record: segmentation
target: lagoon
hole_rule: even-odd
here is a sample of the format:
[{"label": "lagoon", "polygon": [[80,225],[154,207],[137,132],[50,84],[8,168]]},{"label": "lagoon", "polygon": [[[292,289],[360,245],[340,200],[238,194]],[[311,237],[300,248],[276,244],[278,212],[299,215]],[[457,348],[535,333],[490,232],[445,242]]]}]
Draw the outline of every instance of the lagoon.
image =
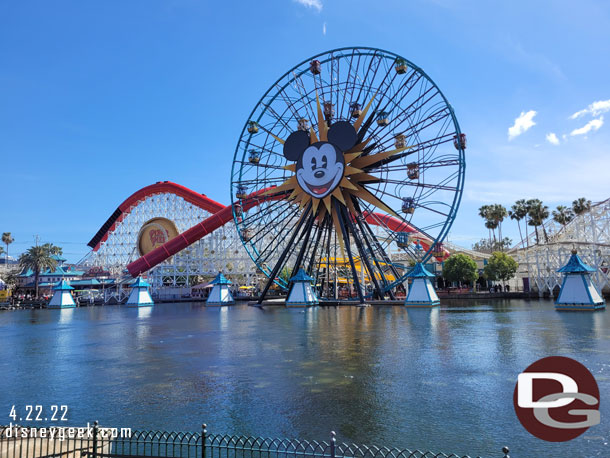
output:
[{"label": "lagoon", "polygon": [[[556,312],[551,301],[502,300],[469,302],[453,300],[431,310],[396,307],[316,307],[307,309],[257,308],[244,305],[216,308],[193,304],[164,304],[138,309],[111,306],[56,310],[0,311],[0,424],[9,423],[12,404],[23,411],[26,405],[67,405],[69,425],[82,425],[97,419],[103,426],[174,430],[197,430],[205,421],[210,432],[325,440],[333,429],[341,441],[487,456],[501,456],[501,446],[509,445],[512,456],[610,456],[610,313]],[[569,356],[586,365],[598,381],[601,397],[601,423],[570,443],[553,444],[532,437],[519,423],[513,409],[512,396],[518,373],[538,359],[550,355]]]}]

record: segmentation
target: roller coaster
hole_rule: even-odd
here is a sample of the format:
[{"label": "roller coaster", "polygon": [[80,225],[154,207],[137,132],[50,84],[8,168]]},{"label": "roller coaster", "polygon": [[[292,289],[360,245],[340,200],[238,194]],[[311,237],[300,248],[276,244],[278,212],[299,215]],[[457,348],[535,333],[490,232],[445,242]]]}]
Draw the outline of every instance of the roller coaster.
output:
[{"label": "roller coaster", "polygon": [[[92,251],[78,264],[89,268],[94,267],[110,272],[113,276],[120,277],[127,275],[131,278],[145,273],[149,276],[154,290],[170,287],[187,287],[197,278],[214,276],[218,271],[222,271],[242,284],[253,284],[257,279],[257,268],[245,251],[233,221],[232,206],[225,206],[202,194],[170,181],[160,181],[136,191],[119,205],[88,243]],[[141,239],[147,235],[144,229],[157,219],[170,220],[180,232],[172,238],[170,233],[154,240],[152,248],[144,253],[140,249]],[[399,233],[408,233],[420,242],[425,249],[429,248],[431,241],[403,222],[383,214],[370,214],[367,219],[374,225],[379,219]],[[395,266],[402,271],[409,258],[397,244],[393,243],[389,252]],[[264,199],[251,196],[246,207],[258,205]],[[443,256],[450,254],[445,249]]]}]

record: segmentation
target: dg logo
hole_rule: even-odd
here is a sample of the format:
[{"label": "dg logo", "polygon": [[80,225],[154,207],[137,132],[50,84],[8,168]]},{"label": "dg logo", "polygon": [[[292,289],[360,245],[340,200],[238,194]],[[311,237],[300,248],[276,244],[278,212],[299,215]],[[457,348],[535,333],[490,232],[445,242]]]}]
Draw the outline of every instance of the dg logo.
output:
[{"label": "dg logo", "polygon": [[519,374],[513,397],[515,411],[522,425],[533,435],[546,441],[561,442],[572,440],[582,434],[590,427],[600,423],[599,403],[600,403],[599,389],[595,379],[589,370],[579,362],[567,357],[553,356],[541,359],[529,366],[523,373]]}]

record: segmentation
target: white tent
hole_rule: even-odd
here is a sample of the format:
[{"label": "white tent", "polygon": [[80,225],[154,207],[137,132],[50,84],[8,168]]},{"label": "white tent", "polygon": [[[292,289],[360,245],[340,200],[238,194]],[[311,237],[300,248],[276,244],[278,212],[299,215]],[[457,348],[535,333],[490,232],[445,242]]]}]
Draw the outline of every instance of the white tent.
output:
[{"label": "white tent", "polygon": [[136,280],[130,285],[131,291],[125,306],[132,307],[143,307],[155,305],[151,297],[148,289],[150,285],[139,276],[138,276]]},{"label": "white tent", "polygon": [[413,279],[409,287],[409,291],[404,303],[405,306],[410,307],[432,307],[440,305],[440,301],[430,279],[435,277],[418,261],[406,277]]},{"label": "white tent", "polygon": [[54,288],[54,293],[48,304],[47,308],[53,309],[66,308],[72,308],[76,306],[76,305],[72,297],[71,291],[74,289],[65,280],[61,280]]},{"label": "white tent", "polygon": [[605,302],[596,288],[592,283],[590,274],[597,270],[585,264],[578,255],[576,250],[574,249],[568,263],[556,271],[564,274],[564,277],[560,292],[555,303],[556,310],[596,310],[605,308]]},{"label": "white tent", "polygon": [[319,301],[312,288],[311,283],[314,279],[306,274],[303,269],[299,269],[296,275],[290,279],[292,283],[290,294],[286,300],[286,307],[304,307],[313,305],[317,305]]},{"label": "white tent", "polygon": [[206,305],[211,306],[217,306],[232,305],[236,303],[229,289],[229,285],[232,283],[220,272],[219,272],[215,279],[210,283],[214,286],[210,293],[206,302]]}]

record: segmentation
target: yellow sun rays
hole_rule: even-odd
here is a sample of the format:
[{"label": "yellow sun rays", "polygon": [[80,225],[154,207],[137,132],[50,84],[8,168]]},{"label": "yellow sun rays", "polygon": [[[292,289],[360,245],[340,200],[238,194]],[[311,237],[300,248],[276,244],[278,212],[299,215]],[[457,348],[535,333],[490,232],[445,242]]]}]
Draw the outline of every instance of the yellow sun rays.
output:
[{"label": "yellow sun rays", "polygon": [[[388,151],[362,156],[364,147],[368,144],[370,139],[366,139],[348,151],[344,155],[344,175],[339,184],[330,194],[321,199],[315,198],[303,190],[296,179],[296,175],[290,177],[280,185],[267,190],[263,195],[274,195],[283,192],[289,195],[285,198],[298,204],[300,211],[312,202],[311,210],[320,223],[328,213],[331,217],[332,223],[335,229],[342,253],[344,257],[344,241],[339,216],[333,203],[333,198],[346,207],[352,215],[358,214],[351,198],[356,197],[391,215],[399,217],[389,206],[364,187],[364,183],[378,182],[382,179],[365,172],[364,168],[385,160],[412,147],[404,147]],[[316,91],[317,121],[319,140],[313,127],[310,127],[310,145],[320,141],[327,141],[329,128],[325,119],[317,92]],[[374,94],[354,124],[356,132],[360,128],[375,97]],[[283,167],[285,170],[296,173],[296,164],[290,164]],[[281,145],[284,141],[269,132]]]}]

